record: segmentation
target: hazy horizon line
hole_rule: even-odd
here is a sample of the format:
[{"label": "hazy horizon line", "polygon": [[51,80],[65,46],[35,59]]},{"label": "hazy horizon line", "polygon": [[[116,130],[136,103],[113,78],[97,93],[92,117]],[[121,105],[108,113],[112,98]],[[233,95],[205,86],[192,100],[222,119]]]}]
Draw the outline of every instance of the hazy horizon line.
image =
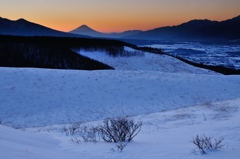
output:
[{"label": "hazy horizon line", "polygon": [[164,27],[168,27],[177,26],[188,22],[194,20],[207,20],[220,22],[223,21],[235,18],[240,16],[240,14],[238,15],[237,15],[233,17],[226,19],[218,20],[214,20],[206,18],[197,18],[186,21],[184,21],[180,23],[172,25],[167,25],[156,27],[151,28],[147,29],[129,29],[121,31],[111,31],[107,32],[103,31],[100,31],[89,25],[85,23],[83,23],[76,27],[72,29],[67,31],[61,30],[47,26],[48,25],[43,24],[33,21],[26,19],[22,17],[15,19],[11,19],[0,16],[0,18],[5,19],[11,20],[12,21],[16,21],[22,19],[23,19],[29,22],[44,26],[45,27],[49,28],[54,30],[63,32],[68,33],[82,26],[86,26],[93,30],[98,32],[107,34],[116,33],[122,33],[128,31],[137,31],[135,30],[142,31],[146,31],[155,29]]}]

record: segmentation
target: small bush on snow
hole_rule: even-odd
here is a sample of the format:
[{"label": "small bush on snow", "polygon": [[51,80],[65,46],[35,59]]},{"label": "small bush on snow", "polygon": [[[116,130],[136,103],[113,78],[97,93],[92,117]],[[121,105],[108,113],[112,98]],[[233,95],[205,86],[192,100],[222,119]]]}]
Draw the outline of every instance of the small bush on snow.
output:
[{"label": "small bush on snow", "polygon": [[[93,127],[95,126],[84,125],[84,124],[80,122],[71,124],[72,125],[64,126],[62,130],[66,135],[70,135],[75,136],[72,140],[75,143],[82,143],[81,141],[86,142],[84,143],[91,142],[96,143],[97,141],[97,137],[102,139],[103,141],[107,142],[111,142],[118,143],[116,146],[118,150],[118,151],[122,151],[126,146],[126,142],[130,142],[140,131],[141,130],[142,122],[141,121],[135,122],[132,120],[125,117],[121,117],[123,118],[108,118],[103,121],[103,125]],[[77,136],[81,137],[80,138],[76,137]]]},{"label": "small bush on snow", "polygon": [[88,142],[92,142],[96,143],[97,141],[97,134],[99,134],[98,127],[88,126],[90,125],[84,125],[83,122],[79,122],[75,123],[72,124],[68,125],[67,125],[62,128],[63,133],[67,134],[65,135],[80,136],[80,138],[74,137],[72,140],[72,142],[80,144],[81,142],[82,141],[86,143]]},{"label": "small bush on snow", "polygon": [[195,145],[196,145],[199,150],[204,154],[206,154],[206,151],[210,149],[220,149],[225,145],[221,142],[223,142],[224,138],[214,139],[212,137],[208,137],[204,135],[202,136],[197,135],[191,142]]},{"label": "small bush on snow", "polygon": [[79,133],[80,136],[85,143],[91,142],[96,143],[97,141],[97,137],[99,133],[98,131],[98,127],[88,126],[84,126]]},{"label": "small bush on snow", "polygon": [[69,125],[65,125],[62,129],[62,132],[66,134],[67,135],[73,135],[80,131],[81,126],[82,122],[76,122],[74,123]]},{"label": "small bush on snow", "polygon": [[142,123],[141,121],[137,122],[135,122],[132,120],[125,117],[121,117],[123,118],[108,118],[103,121],[104,125],[100,126],[99,130],[101,135],[102,139],[107,142],[112,142],[116,143],[121,142],[129,142],[139,133],[141,129]]}]

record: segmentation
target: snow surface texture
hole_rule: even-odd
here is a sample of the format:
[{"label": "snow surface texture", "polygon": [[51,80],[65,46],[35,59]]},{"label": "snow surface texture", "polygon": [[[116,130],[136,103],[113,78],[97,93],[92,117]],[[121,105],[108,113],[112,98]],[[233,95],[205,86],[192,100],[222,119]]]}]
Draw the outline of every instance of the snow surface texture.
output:
[{"label": "snow surface texture", "polygon": [[[107,158],[116,159],[147,159],[145,158],[157,159],[161,158],[168,159],[184,159],[188,158],[201,159],[239,159],[240,153],[240,123],[239,125],[240,117],[240,97],[239,99],[215,103],[206,103],[202,105],[164,112],[155,113],[147,115],[142,115],[134,117],[135,121],[141,119],[143,122],[142,130],[133,142],[129,143],[122,152],[117,151],[115,144],[100,142],[95,144],[91,143],[83,144],[76,144],[71,142],[71,136],[66,136],[55,131],[52,131],[50,127],[46,128],[35,128],[29,129],[25,132],[0,125],[0,159],[12,159],[16,158],[21,159],[51,159],[53,158],[64,159],[68,158],[75,159],[81,158],[86,159],[103,159]],[[201,154],[197,148],[190,142],[195,135],[201,135],[203,134],[215,137],[215,138],[224,137],[224,148],[220,150],[208,150],[206,155]],[[31,132],[38,132],[35,134],[29,132]]]},{"label": "snow surface texture", "polygon": [[[168,159],[205,158],[226,159],[224,158],[238,159],[240,155],[240,76],[225,76],[209,71],[189,66],[170,57],[145,53],[144,57],[125,57],[113,58],[102,55],[97,58],[103,57],[107,64],[112,63],[116,70],[106,71],[92,71],[58,70],[23,68],[0,68],[0,121],[4,126],[0,125],[0,158],[7,159],[57,158],[62,159],[70,158],[75,159],[79,158],[90,159],[108,158],[139,159],[149,158],[153,159],[164,158]],[[116,145],[102,142],[83,144],[73,144],[70,137],[59,132],[63,124],[79,121],[89,121],[95,124],[107,117],[115,117],[124,115],[132,116],[136,120],[142,119],[144,125],[140,134],[121,152],[116,151]],[[197,135],[203,134],[215,137],[224,137],[226,145],[222,151],[211,151],[206,155],[202,155],[190,141]],[[25,132],[6,127],[11,126],[24,130]]]},{"label": "snow surface texture", "polygon": [[135,56],[127,57],[121,56],[115,57],[107,55],[105,52],[95,51],[97,52],[87,52],[83,50],[80,50],[79,53],[80,54],[107,64],[113,67],[117,70],[137,70],[154,71],[158,71],[170,73],[184,73],[205,74],[215,74],[217,73],[208,70],[195,67],[192,66],[182,62],[175,58],[165,55],[161,55],[144,52],[140,52],[132,49],[128,47],[125,47],[125,50],[131,52],[139,52],[140,56]]},{"label": "snow surface texture", "polygon": [[196,105],[202,103],[220,101],[238,98],[240,97],[240,76],[203,75],[176,73],[164,73],[156,71],[72,71],[58,70],[1,68],[0,71],[0,110],[0,117],[4,125],[12,126],[17,128],[22,127],[26,127],[43,126],[81,121],[89,121],[126,115],[132,116],[136,115],[156,112],[169,110]]}]

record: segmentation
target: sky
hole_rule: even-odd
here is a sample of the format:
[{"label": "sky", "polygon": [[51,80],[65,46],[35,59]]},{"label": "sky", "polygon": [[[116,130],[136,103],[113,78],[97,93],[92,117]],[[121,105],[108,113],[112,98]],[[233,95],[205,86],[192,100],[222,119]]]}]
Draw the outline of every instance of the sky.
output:
[{"label": "sky", "polygon": [[0,16],[7,19],[15,20],[23,18],[29,21],[43,25],[61,31],[70,31],[84,24],[98,31],[105,32],[120,32],[128,30],[147,30],[164,26],[168,26],[177,25],[193,19],[207,19],[220,21],[232,18],[240,15],[240,0],[0,0]]}]

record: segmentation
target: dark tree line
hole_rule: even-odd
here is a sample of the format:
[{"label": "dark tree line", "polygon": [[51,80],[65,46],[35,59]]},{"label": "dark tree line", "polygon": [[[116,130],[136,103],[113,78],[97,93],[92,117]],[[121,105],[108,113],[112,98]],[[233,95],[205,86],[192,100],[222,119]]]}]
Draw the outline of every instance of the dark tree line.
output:
[{"label": "dark tree line", "polygon": [[[12,36],[0,35],[0,66],[11,67],[30,67],[45,68],[68,69],[80,69],[87,70],[110,69],[115,69],[110,66],[83,56],[76,52],[80,50],[91,51],[102,51],[114,57],[119,56],[142,56],[143,54],[141,51],[146,51],[154,52],[156,49],[144,47],[141,47],[117,40],[109,39],[80,38],[66,37],[55,37],[35,36],[31,37],[17,36]],[[130,52],[124,49],[124,45],[130,47],[140,51]]]},{"label": "dark tree line", "polygon": [[11,67],[30,67],[45,68],[68,69],[95,70],[102,69],[113,69],[112,67],[102,63],[80,55],[72,50],[77,49],[81,49],[79,48],[88,49],[105,50],[111,46],[117,48],[122,47],[121,42],[119,44],[115,42],[103,40],[89,39],[74,38],[52,37],[32,37],[10,36],[4,36],[0,35],[0,66]]},{"label": "dark tree line", "polygon": [[112,69],[111,67],[99,62],[93,60],[82,56],[68,49],[63,48],[59,47],[58,48],[50,47],[37,46],[22,44],[12,44],[10,45],[4,45],[4,47],[0,47],[0,64],[1,66],[12,67],[31,67],[44,68],[67,69],[82,69],[87,70],[108,69]]}]

